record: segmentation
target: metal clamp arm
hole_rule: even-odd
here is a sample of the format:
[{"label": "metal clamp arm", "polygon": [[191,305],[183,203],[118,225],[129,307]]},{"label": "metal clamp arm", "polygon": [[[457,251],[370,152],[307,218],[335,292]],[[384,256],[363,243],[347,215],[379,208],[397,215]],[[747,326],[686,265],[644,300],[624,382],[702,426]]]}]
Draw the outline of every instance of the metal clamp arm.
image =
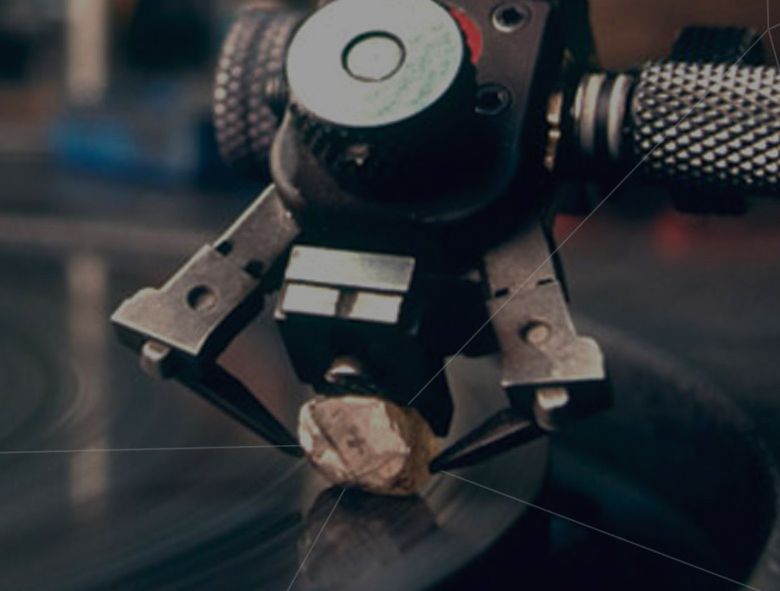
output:
[{"label": "metal clamp arm", "polygon": [[495,336],[500,349],[503,369],[502,384],[511,403],[509,408],[498,413],[445,450],[431,465],[433,472],[476,463],[544,435],[569,422],[583,418],[608,406],[610,397],[602,353],[594,340],[577,335],[570,316],[563,287],[559,279],[550,245],[542,225],[537,222],[524,227],[510,240],[487,253],[484,260],[486,288],[490,291],[487,306]]},{"label": "metal clamp arm", "polygon": [[[593,406],[602,407],[602,399],[593,400],[587,392],[590,384],[601,384],[605,379],[603,356],[595,341],[577,334],[569,312],[563,285],[558,276],[549,242],[542,226],[537,223],[524,228],[513,239],[489,252],[485,258],[486,279],[491,295],[487,305],[502,355],[503,374],[502,385],[515,406],[522,408],[533,407],[540,391],[556,388],[565,388],[572,391],[566,414],[587,415]],[[542,421],[554,427],[555,420],[551,417]]]},{"label": "metal clamp arm", "polygon": [[278,445],[295,445],[295,439],[236,378],[215,363],[217,357],[240,331],[262,310],[264,295],[276,288],[268,272],[300,233],[299,225],[282,203],[274,186],[270,186],[217,241],[201,249],[160,289],[145,288],[122,303],[111,318],[123,342],[140,353],[142,369],[157,378],[175,378],[271,442]]}]

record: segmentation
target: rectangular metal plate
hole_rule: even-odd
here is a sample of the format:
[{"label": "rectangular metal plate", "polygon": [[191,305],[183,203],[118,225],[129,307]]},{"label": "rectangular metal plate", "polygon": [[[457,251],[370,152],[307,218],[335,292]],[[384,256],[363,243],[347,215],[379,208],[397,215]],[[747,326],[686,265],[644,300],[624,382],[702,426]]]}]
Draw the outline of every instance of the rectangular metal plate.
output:
[{"label": "rectangular metal plate", "polygon": [[395,293],[405,293],[410,287],[415,264],[414,258],[390,255],[358,252],[325,248],[302,246],[295,246],[292,251],[285,276],[286,280],[307,283]]}]

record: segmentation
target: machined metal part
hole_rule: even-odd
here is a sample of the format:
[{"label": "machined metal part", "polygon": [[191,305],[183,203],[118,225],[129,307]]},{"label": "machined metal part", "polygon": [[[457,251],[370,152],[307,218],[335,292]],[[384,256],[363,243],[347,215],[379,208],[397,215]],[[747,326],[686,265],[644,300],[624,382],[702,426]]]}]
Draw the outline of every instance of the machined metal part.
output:
[{"label": "machined metal part", "polygon": [[592,339],[577,335],[568,310],[564,289],[559,279],[548,239],[541,222],[526,224],[514,238],[487,253],[484,262],[485,283],[489,294],[487,306],[501,355],[502,371],[501,384],[510,399],[510,408],[498,413],[451,445],[432,462],[431,470],[438,471],[477,463],[513,447],[533,440],[608,407],[611,399],[603,357],[598,345]]},{"label": "machined metal part", "polygon": [[286,280],[292,282],[296,281],[319,284],[332,284],[359,289],[381,292],[402,293],[410,289],[416,261],[412,257],[350,251],[302,246],[296,246],[291,253],[285,274]]},{"label": "machined metal part", "polygon": [[557,92],[551,96],[549,101],[546,120],[548,125],[547,139],[547,143],[545,151],[544,165],[550,172],[554,171],[557,157],[558,148],[562,138],[562,129],[564,98],[563,93]]},{"label": "machined metal part", "polygon": [[[331,113],[331,122],[317,106],[322,94],[301,93],[315,98],[296,104],[297,74],[291,74],[293,101],[274,142],[271,158],[272,175],[287,204],[304,219],[333,217],[404,222],[420,225],[454,223],[479,212],[505,194],[520,167],[538,173],[543,167],[544,149],[534,145],[532,151],[523,138],[544,133],[546,100],[554,87],[563,52],[556,34],[556,6],[543,0],[521,2],[524,25],[508,32],[492,26],[495,5],[471,0],[449,4],[451,17],[445,13],[440,17],[449,25],[458,22],[471,54],[440,101],[413,101],[418,110],[408,118],[389,125],[379,122],[367,128]],[[291,52],[300,63],[294,70],[313,73],[311,53],[298,52],[298,36],[292,41]],[[403,66],[386,79],[371,83],[352,78],[350,85],[389,87],[406,74]],[[489,105],[503,96],[501,109],[478,109],[474,115],[474,90],[481,98],[475,99]],[[356,104],[350,112],[361,113],[376,106]],[[321,9],[335,11],[344,0],[338,0]],[[477,78],[472,91],[460,81]],[[473,104],[466,111],[452,105]],[[339,92],[338,87],[328,83],[329,92]],[[404,13],[402,25],[408,28],[408,16]],[[305,41],[306,22],[299,31]],[[392,12],[397,8],[383,5],[382,9]],[[431,55],[435,55],[436,44],[431,41]],[[436,129],[436,133],[419,132],[423,129]],[[368,28],[364,33],[385,29]],[[430,33],[433,41],[440,32]],[[419,148],[421,158],[413,157]],[[374,169],[372,161],[382,163]],[[306,107],[312,101],[312,113]],[[344,68],[341,62],[332,67]],[[349,46],[350,40],[340,39]]]},{"label": "machined metal part", "polygon": [[[473,463],[545,435],[608,406],[610,397],[602,353],[594,340],[578,335],[570,318],[565,290],[542,218],[552,204],[545,169],[557,172],[561,160],[579,157],[600,170],[635,164],[649,176],[712,192],[776,193],[780,184],[780,111],[770,95],[780,88],[780,74],[772,67],[726,63],[747,45],[744,62],[758,60],[757,35],[745,30],[690,29],[678,39],[675,57],[716,53],[711,64],[660,62],[629,74],[585,73],[593,53],[584,0],[455,0],[444,5],[428,0],[335,0],[310,16],[295,32],[300,15],[281,14],[275,26],[255,12],[229,36],[217,85],[217,126],[224,155],[253,167],[264,154],[279,118],[284,113],[269,156],[274,183],[217,242],[205,246],[161,288],[143,290],[122,304],[112,319],[122,339],[141,354],[141,367],[156,378],[176,378],[273,443],[299,454],[294,438],[239,380],[215,363],[218,355],[262,308],[265,296],[280,287],[275,314],[296,373],[319,393],[360,395],[352,403],[368,413],[360,426],[344,408],[315,420],[314,410],[340,400],[316,399],[303,413],[308,452],[319,457],[337,452],[342,462],[337,482],[356,481],[352,451],[373,447],[370,425],[379,415],[403,431],[390,415],[417,417],[437,435],[447,434],[454,413],[443,367],[446,355],[501,353],[502,386],[510,403],[445,450],[431,465],[434,471]],[[394,441],[396,457],[410,458],[410,431]],[[362,441],[349,448],[355,429],[363,431]],[[464,228],[475,232],[463,246]],[[290,251],[285,270],[277,263]]]},{"label": "machined metal part", "polygon": [[378,0],[338,0],[320,9],[305,21],[292,40],[287,57],[287,76],[293,100],[319,119],[330,124],[353,128],[381,127],[408,119],[433,106],[451,87],[458,75],[467,56],[462,34],[456,22],[442,6],[429,0],[399,0],[389,3]]},{"label": "machined metal part", "polygon": [[570,390],[570,407],[576,407],[582,415],[604,407],[609,398],[603,398],[597,386],[593,392],[590,387],[603,385],[606,379],[603,357],[597,344],[590,338],[578,336],[570,316],[563,286],[558,277],[548,239],[540,223],[528,225],[519,231],[515,238],[487,253],[485,257],[485,274],[491,297],[487,304],[491,315],[492,323],[502,354],[503,373],[502,384],[512,398],[523,400],[521,406],[529,408],[539,388],[564,387]]},{"label": "machined metal part", "polygon": [[[155,378],[174,378],[196,391],[257,433],[277,445],[295,445],[295,439],[236,378],[217,365],[215,360],[229,343],[262,309],[264,295],[276,288],[268,273],[300,232],[297,223],[279,199],[274,187],[270,186],[219,239],[203,248],[159,289],[145,288],[122,303],[112,316],[112,321],[121,339],[140,354],[140,366]],[[289,453],[300,453],[294,448],[288,448]]]},{"label": "machined metal part", "polygon": [[[331,177],[343,189],[370,201],[411,202],[438,197],[435,193],[421,187],[436,179],[434,188],[444,182],[439,175],[430,175],[432,169],[441,170],[451,162],[459,175],[467,153],[464,149],[472,137],[476,85],[469,52],[457,21],[444,6],[429,0],[399,0],[390,4],[381,0],[339,0],[322,8],[304,22],[292,41],[288,54],[287,71],[291,92],[292,133],[325,174]],[[420,134],[419,129],[437,129],[436,134]]]},{"label": "machined metal part", "polygon": [[[447,433],[454,410],[442,366],[446,355],[457,353],[490,313],[492,329],[462,352],[502,350],[503,382],[512,407],[461,442],[459,461],[486,456],[554,429],[602,404],[603,364],[598,346],[575,333],[542,227],[535,222],[542,205],[536,191],[525,190],[517,222],[524,228],[506,243],[507,229],[477,240],[466,261],[455,264],[451,253],[429,253],[437,238],[419,237],[430,230],[453,229],[468,217],[473,229],[517,183],[519,170],[536,179],[545,166],[552,170],[564,128],[565,92],[558,93],[565,42],[560,38],[559,3],[539,0],[494,4],[465,0],[444,7],[428,0],[405,0],[391,6],[378,0],[335,0],[308,18],[291,38],[285,69],[290,89],[289,104],[272,147],[271,166],[275,182],[216,243],[204,247],[160,289],[145,289],[121,306],[113,318],[123,340],[141,353],[142,366],[153,376],[177,379],[274,443],[294,444],[294,439],[236,378],[214,361],[232,339],[262,308],[265,295],[280,288],[274,313],[298,377],[321,393],[374,395],[400,406],[410,401],[438,436]],[[269,23],[254,17],[230,37],[227,57],[237,63],[218,79],[218,101],[228,100],[237,82],[249,99],[233,99],[246,125],[259,99],[267,122],[286,98],[280,88],[278,61],[298,21],[283,15],[284,31],[260,40]],[[217,109],[229,149],[258,159],[251,137],[267,142],[266,130],[234,129],[227,102]],[[619,102],[627,79],[589,90],[601,97],[609,86],[608,107]],[[609,119],[604,150],[615,152],[620,125]],[[411,228],[412,244],[394,246],[388,237]],[[600,101],[585,132],[597,137]],[[484,259],[482,283],[464,277]],[[546,149],[527,140],[548,137]],[[277,262],[289,251],[283,276]],[[349,228],[349,237],[333,237],[342,228]],[[371,232],[388,234],[374,243]],[[265,98],[273,90],[276,109]],[[246,75],[255,66],[258,81]],[[481,287],[489,293],[486,307]]]},{"label": "machined metal part", "polygon": [[223,45],[215,80],[214,99],[214,121],[217,143],[223,160],[246,175],[258,179],[267,179],[268,153],[288,100],[288,91],[284,70],[287,46],[297,26],[304,17],[303,11],[273,10],[267,7],[251,6],[240,12],[236,21],[232,26]]},{"label": "machined metal part", "polygon": [[[376,392],[399,404],[404,404],[434,375],[443,362],[443,354],[435,345],[435,336],[428,333],[426,319],[431,313],[424,308],[432,302],[414,294],[421,289],[415,278],[416,261],[413,257],[299,245],[292,249],[277,302],[275,316],[298,377],[319,392],[342,393],[351,389],[358,381],[361,391]],[[432,394],[416,406],[439,434],[446,433],[453,409],[444,377],[431,384]]]},{"label": "machined metal part", "polygon": [[[766,64],[766,57],[759,33],[750,28],[734,27],[688,26],[681,30],[673,47],[669,62],[696,62],[721,63],[731,66],[736,64],[760,66]],[[710,187],[695,188],[688,186],[680,188],[674,187],[670,190],[675,207],[680,211],[693,214],[717,214],[734,215],[746,212],[749,205],[746,197]]]},{"label": "machined metal part", "polygon": [[619,162],[625,160],[626,144],[625,140],[629,97],[634,86],[634,78],[626,74],[594,73],[584,77],[577,89],[572,108],[573,129],[578,150],[589,161],[602,163]]},{"label": "machined metal part", "polygon": [[[780,75],[775,67],[754,64],[760,60],[760,38],[748,29],[689,28],[679,39],[674,55],[700,60],[705,54],[712,53],[712,61],[677,61],[673,59],[647,64],[632,74],[595,73],[586,75],[579,84],[572,103],[569,122],[574,132],[571,140],[579,157],[601,171],[616,163],[621,171],[634,167],[648,179],[669,185],[677,208],[690,213],[738,214],[747,208],[746,195],[776,196],[780,185],[780,116],[776,102],[770,100],[780,86]],[[719,52],[713,49],[718,39],[724,40]]]},{"label": "machined metal part", "polygon": [[201,248],[186,264],[159,289],[144,289],[122,303],[111,318],[123,341],[139,351],[148,340],[171,348],[176,357],[185,357],[189,360],[214,359],[230,341],[262,308],[264,294],[274,290],[275,285],[265,284],[267,273],[300,232],[298,224],[279,199],[274,187],[270,186],[217,241]]},{"label": "machined metal part", "polygon": [[[648,64],[641,72],[630,107],[633,154],[646,176],[659,181],[720,192],[773,196],[780,194],[780,106],[774,98],[780,93],[780,72],[776,67],[718,63],[664,63]],[[709,191],[703,191],[701,197],[706,200]]]},{"label": "machined metal part", "polygon": [[415,264],[414,258],[389,255],[304,246],[295,246],[291,252],[277,306],[277,319],[283,321],[289,314],[295,314],[390,324],[399,323],[405,295],[409,293]]}]

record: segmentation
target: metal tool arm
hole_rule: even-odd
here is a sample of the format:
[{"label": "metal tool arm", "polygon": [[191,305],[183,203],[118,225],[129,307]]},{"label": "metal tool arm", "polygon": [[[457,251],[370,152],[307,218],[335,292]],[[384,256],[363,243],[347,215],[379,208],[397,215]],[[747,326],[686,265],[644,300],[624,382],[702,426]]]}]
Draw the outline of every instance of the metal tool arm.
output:
[{"label": "metal tool arm", "polygon": [[[122,341],[140,354],[140,366],[152,376],[163,379],[174,378],[193,390],[275,445],[296,445],[296,440],[248,390],[240,381],[217,364],[217,358],[237,334],[262,310],[264,297],[279,285],[273,279],[272,269],[300,232],[298,224],[281,202],[274,186],[270,186],[217,241],[202,248],[160,289],[144,289],[122,303],[111,319]],[[298,453],[298,449],[290,448],[290,453]]]},{"label": "metal tool arm", "polygon": [[484,279],[488,294],[487,305],[491,326],[499,346],[502,368],[501,384],[510,400],[510,407],[498,413],[461,438],[437,457],[431,465],[434,472],[476,463],[503,451],[545,435],[571,422],[582,419],[609,406],[611,398],[603,356],[595,341],[576,333],[568,308],[563,284],[554,264],[555,252],[541,222],[532,222],[521,227],[513,238],[487,252],[484,258]]}]

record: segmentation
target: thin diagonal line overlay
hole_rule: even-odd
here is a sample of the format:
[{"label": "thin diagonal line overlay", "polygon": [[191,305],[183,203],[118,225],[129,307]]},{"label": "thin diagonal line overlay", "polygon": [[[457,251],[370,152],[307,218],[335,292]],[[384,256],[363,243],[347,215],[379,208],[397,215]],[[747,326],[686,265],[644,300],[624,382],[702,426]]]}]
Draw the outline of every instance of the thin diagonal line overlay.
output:
[{"label": "thin diagonal line overlay", "polygon": [[311,545],[306,555],[302,561],[291,582],[287,589],[287,591],[291,590],[294,584],[303,568],[313,549],[327,525],[343,496],[347,489],[342,489],[340,494],[324,523]]},{"label": "thin diagonal line overlay", "polygon": [[[484,328],[486,328],[503,308],[518,295],[533,278],[570,240],[603,206],[618,190],[657,150],[667,139],[670,133],[686,120],[707,97],[712,89],[708,89],[705,93],[675,124],[672,128],[666,132],[662,138],[593,209],[561,242],[549,255],[530,275],[489,317],[459,349],[409,401],[406,405],[411,405],[448,367],[451,363],[461,355],[464,350]],[[747,54],[773,29],[779,25],[767,29],[728,69],[721,78],[721,81],[735,67],[739,65]]]},{"label": "thin diagonal line overlay", "polygon": [[483,485],[446,471],[442,471],[441,473],[515,501],[567,521],[630,545],[641,549],[702,572],[752,591],[762,591],[762,590],[688,562],[674,557],[670,555],[633,541],[566,516],[532,503]]},{"label": "thin diagonal line overlay", "polygon": [[209,446],[187,447],[160,447],[138,448],[105,448],[83,449],[41,450],[10,450],[0,451],[0,456],[19,455],[71,454],[98,453],[117,453],[140,452],[190,451],[227,450],[277,449],[282,448],[296,448],[301,446],[295,445],[283,445],[279,446],[271,445],[248,445],[244,446]]},{"label": "thin diagonal line overlay", "polygon": [[770,0],[766,0],[767,24],[767,31],[772,49],[778,69],[780,69],[780,59],[778,59],[778,55],[776,47],[774,41],[773,36],[771,32],[773,28],[771,24],[770,9]]}]

